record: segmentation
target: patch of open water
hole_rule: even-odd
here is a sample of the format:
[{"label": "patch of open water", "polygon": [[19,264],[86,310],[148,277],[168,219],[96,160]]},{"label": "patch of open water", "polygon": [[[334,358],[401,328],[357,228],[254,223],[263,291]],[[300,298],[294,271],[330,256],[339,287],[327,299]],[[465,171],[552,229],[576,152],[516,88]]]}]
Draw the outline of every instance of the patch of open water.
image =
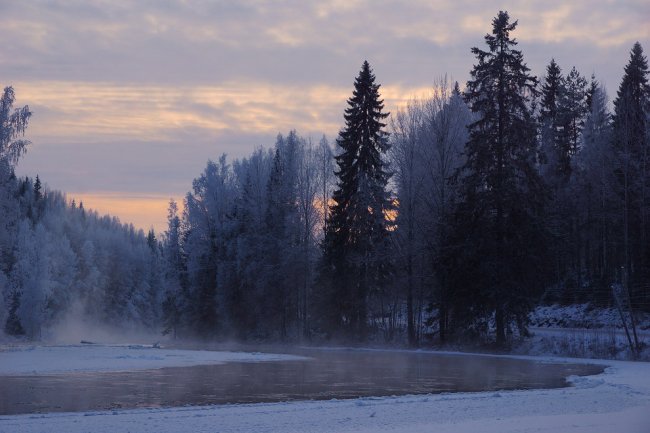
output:
[{"label": "patch of open water", "polygon": [[85,411],[126,408],[271,402],[298,400],[320,400],[393,395],[568,387],[566,377],[572,375],[593,375],[603,371],[603,366],[580,364],[561,364],[495,357],[441,354],[409,351],[327,350],[303,348],[293,348],[284,352],[310,357],[306,360],[250,363],[234,363],[129,372],[85,373],[31,376],[0,376],[0,415],[68,411]]}]

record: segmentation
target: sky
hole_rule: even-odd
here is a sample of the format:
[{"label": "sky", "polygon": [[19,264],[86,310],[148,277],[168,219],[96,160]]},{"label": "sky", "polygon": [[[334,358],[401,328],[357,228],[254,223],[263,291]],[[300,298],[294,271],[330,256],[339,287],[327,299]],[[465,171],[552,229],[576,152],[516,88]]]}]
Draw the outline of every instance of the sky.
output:
[{"label": "sky", "polygon": [[26,137],[33,142],[17,169],[18,175],[40,176],[49,188],[61,190],[86,206],[146,229],[165,230],[168,199],[181,200],[208,161],[226,153],[231,159],[245,157],[259,146],[272,147],[278,134],[294,130],[317,141],[325,133],[332,141],[343,124],[343,112],[355,78],[364,60],[371,63],[388,111],[394,112],[411,98],[425,96],[435,81],[446,74],[463,86],[475,61],[469,49],[474,46],[484,48],[484,35],[491,30],[491,20],[501,9],[520,22],[514,34],[533,74],[541,77],[552,56],[566,74],[574,65],[585,77],[595,73],[613,99],[634,41],[650,51],[650,3],[646,0],[525,0],[506,3],[498,1],[436,0],[391,1],[375,0],[274,1],[60,0],[0,0],[0,26],[3,30],[3,42],[0,46],[0,84],[14,86],[17,106],[28,105],[33,113]]}]

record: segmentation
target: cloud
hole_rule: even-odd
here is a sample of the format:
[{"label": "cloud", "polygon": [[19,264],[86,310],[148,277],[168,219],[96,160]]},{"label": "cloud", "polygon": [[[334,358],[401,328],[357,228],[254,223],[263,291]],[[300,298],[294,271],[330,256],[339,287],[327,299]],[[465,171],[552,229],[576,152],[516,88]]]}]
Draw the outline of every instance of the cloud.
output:
[{"label": "cloud", "polygon": [[[86,144],[118,140],[145,141],[174,141],[189,134],[215,140],[223,134],[241,131],[268,134],[297,129],[306,133],[335,134],[342,122],[342,113],[353,86],[339,87],[321,84],[309,86],[287,84],[271,86],[263,82],[229,82],[216,86],[181,86],[135,85],[109,83],[44,81],[40,82],[18,82],[13,85],[19,97],[18,103],[28,102],[34,114],[28,133],[34,142],[45,143],[49,141]],[[422,93],[426,88],[384,85],[381,90],[389,110],[396,109],[414,94]]]},{"label": "cloud", "polygon": [[[431,69],[430,57],[443,62],[445,57],[469,56],[469,47],[482,43],[482,36],[489,31],[491,19],[502,6],[497,1],[414,1],[404,2],[369,0],[312,2],[294,1],[251,1],[241,2],[211,1],[97,1],[62,2],[44,1],[4,3],[0,23],[12,42],[0,48],[5,73],[12,79],[26,77],[37,80],[104,81],[175,84],[229,82],[240,79],[273,83],[328,83],[341,86],[349,81],[349,71],[365,58],[385,58],[384,68],[405,50],[415,59],[419,59],[426,74],[413,70],[412,76],[389,74],[384,76],[386,82],[412,80],[414,85],[424,85],[427,74],[448,72],[456,76],[467,75],[466,62],[451,64],[447,70]],[[563,44],[580,48],[575,54],[591,57],[599,50],[614,47],[628,49],[634,41],[650,39],[650,28],[647,24],[650,8],[645,0],[620,2],[577,0],[569,3],[558,0],[535,0],[513,4],[509,13],[521,22],[516,37],[531,43]],[[435,52],[432,47],[444,48],[444,52]]]},{"label": "cloud", "polygon": [[[441,0],[415,0],[404,2],[381,0],[325,0],[312,3],[298,0],[177,0],[36,0],[0,3],[0,25],[7,43],[0,45],[3,84],[14,84],[19,104],[29,104],[35,113],[27,134],[34,144],[19,168],[23,174],[39,174],[54,187],[72,191],[122,191],[130,193],[183,194],[208,159],[225,152],[236,158],[246,155],[259,144],[272,145],[276,133],[296,129],[305,136],[335,135],[342,124],[342,113],[354,79],[364,58],[371,62],[386,99],[387,110],[393,111],[415,94],[423,94],[436,77],[446,74],[463,83],[475,61],[469,47],[483,45],[483,36],[490,31],[492,18],[503,6],[499,1]],[[575,65],[585,76],[595,72],[614,94],[632,45],[637,40],[650,50],[650,4],[645,0],[612,1],[572,0],[529,0],[510,4],[508,11],[520,24],[514,34],[533,73],[540,76],[553,56],[566,71]]]}]

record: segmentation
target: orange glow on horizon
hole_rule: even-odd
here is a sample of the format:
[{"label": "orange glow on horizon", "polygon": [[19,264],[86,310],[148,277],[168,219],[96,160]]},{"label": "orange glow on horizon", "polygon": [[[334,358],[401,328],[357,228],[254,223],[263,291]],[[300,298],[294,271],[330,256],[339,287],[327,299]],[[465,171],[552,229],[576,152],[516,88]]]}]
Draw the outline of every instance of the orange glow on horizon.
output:
[{"label": "orange glow on horizon", "polygon": [[179,206],[179,214],[182,213],[183,201],[181,197],[172,197],[160,194],[140,194],[113,192],[91,192],[87,193],[67,193],[68,202],[74,199],[78,206],[82,202],[85,209],[95,211],[101,215],[109,214],[119,218],[122,224],[133,224],[136,229],[141,229],[146,232],[152,227],[158,235],[167,230],[167,211],[170,198],[174,198]]}]

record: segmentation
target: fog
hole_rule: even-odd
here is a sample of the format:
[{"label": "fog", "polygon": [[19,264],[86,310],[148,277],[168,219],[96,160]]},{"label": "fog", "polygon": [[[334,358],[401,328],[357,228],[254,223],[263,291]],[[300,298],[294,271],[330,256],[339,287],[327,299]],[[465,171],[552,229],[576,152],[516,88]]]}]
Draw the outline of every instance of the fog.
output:
[{"label": "fog", "polygon": [[78,301],[74,303],[70,307],[55,324],[48,328],[43,335],[43,342],[49,344],[66,345],[84,342],[100,344],[150,344],[170,340],[165,336],[161,332],[143,328],[141,326],[125,324],[121,326],[114,326],[99,323],[92,317],[88,316],[82,303]]},{"label": "fog", "polygon": [[[322,400],[450,392],[564,387],[568,385],[565,376],[593,374],[602,372],[602,367],[568,364],[556,364],[480,356],[434,354],[430,352],[316,349],[285,347],[283,351],[305,356],[305,360],[287,360],[263,362],[228,362],[215,365],[204,365],[124,372],[68,374],[63,381],[57,376],[40,375],[30,376],[0,376],[0,389],[12,389],[17,391],[0,396],[0,414],[66,411],[83,411],[122,408],[274,402],[298,400]],[[130,357],[150,356],[153,349],[146,351],[135,349]]]}]

